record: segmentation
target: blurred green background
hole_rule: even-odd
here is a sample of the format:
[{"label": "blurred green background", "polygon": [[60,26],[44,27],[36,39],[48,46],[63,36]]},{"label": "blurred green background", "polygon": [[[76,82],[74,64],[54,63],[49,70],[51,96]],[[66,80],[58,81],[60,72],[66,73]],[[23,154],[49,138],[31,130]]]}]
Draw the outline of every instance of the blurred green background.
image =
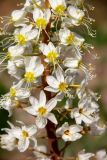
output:
[{"label": "blurred green background", "polygon": [[[97,35],[96,38],[90,38],[88,39],[90,43],[92,43],[95,47],[95,49],[93,53],[93,55],[95,51],[99,56],[101,58],[94,62],[96,69],[97,77],[90,83],[90,87],[95,91],[97,91],[100,95],[101,93],[101,98],[99,102],[101,112],[101,116],[103,119],[103,120],[107,121],[107,0],[90,0],[89,2],[95,6],[95,9],[92,14],[93,18],[97,19],[94,25],[94,29],[95,27],[97,31]],[[73,143],[69,150],[70,152],[74,153],[78,150],[80,151],[81,149],[86,148],[87,151],[91,151],[93,152],[100,149],[107,149],[107,133],[105,133],[105,134],[99,137],[94,137],[86,136],[84,137],[79,141]],[[0,0],[0,16],[6,16],[10,15],[13,10],[17,8],[17,3],[22,2],[21,0]],[[24,159],[28,156],[28,152],[22,153],[16,152],[18,151],[12,152],[8,152],[4,150],[0,150],[0,160],[20,160]],[[8,73],[0,73],[0,95],[2,95],[7,92],[11,83],[10,77],[6,74]],[[2,110],[1,112],[0,110],[0,129],[7,126],[6,122],[8,118],[8,114],[6,111]],[[22,117],[24,116],[19,114],[20,113],[15,113],[15,115],[13,117],[17,116],[20,120],[21,115]]]}]

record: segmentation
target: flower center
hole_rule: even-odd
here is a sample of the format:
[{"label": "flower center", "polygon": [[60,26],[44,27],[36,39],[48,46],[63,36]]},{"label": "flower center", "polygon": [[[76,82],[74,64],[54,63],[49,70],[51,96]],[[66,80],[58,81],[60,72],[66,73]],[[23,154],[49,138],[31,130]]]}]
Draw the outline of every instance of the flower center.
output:
[{"label": "flower center", "polygon": [[28,132],[27,132],[23,130],[22,133],[23,138],[28,138],[29,136]]},{"label": "flower center", "polygon": [[65,136],[66,135],[69,135],[70,134],[69,130],[68,130],[64,131]]},{"label": "flower center", "polygon": [[43,107],[40,107],[38,110],[40,116],[44,116],[47,112],[47,109]]},{"label": "flower center", "polygon": [[79,108],[79,113],[82,114],[84,113],[82,112],[84,112],[82,108],[80,110]]},{"label": "flower center", "polygon": [[15,97],[16,95],[16,90],[14,88],[10,88],[10,95],[11,97]]},{"label": "flower center", "polygon": [[39,18],[36,20],[36,24],[39,29],[45,29],[47,24],[46,20],[43,18]]},{"label": "flower center", "polygon": [[33,72],[26,72],[24,76],[26,81],[29,83],[33,82],[35,80],[35,76]]},{"label": "flower center", "polygon": [[55,8],[55,12],[56,12],[60,15],[64,14],[65,8],[65,6],[63,5],[59,5]]},{"label": "flower center", "polygon": [[61,92],[65,92],[68,87],[69,86],[65,83],[60,83],[59,85],[59,89]]},{"label": "flower center", "polygon": [[75,37],[74,34],[71,34],[66,38],[66,42],[68,45],[73,43]]},{"label": "flower center", "polygon": [[24,35],[20,34],[18,35],[17,36],[17,37],[19,44],[24,45],[26,44],[26,37],[25,39]]},{"label": "flower center", "polygon": [[56,60],[58,56],[58,53],[54,51],[52,51],[48,53],[47,58],[48,58],[50,62],[54,63]]}]

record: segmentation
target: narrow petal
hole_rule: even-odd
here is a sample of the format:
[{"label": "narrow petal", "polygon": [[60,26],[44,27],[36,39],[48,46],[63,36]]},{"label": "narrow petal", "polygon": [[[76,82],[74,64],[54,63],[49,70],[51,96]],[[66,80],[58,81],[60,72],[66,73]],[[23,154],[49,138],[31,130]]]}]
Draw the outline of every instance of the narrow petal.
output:
[{"label": "narrow petal", "polygon": [[58,88],[59,84],[57,80],[52,76],[47,76],[46,80],[47,80],[48,85],[56,89]]},{"label": "narrow petal", "polygon": [[45,127],[47,123],[47,119],[43,117],[37,117],[36,120],[36,124],[38,128],[44,128]]},{"label": "narrow petal", "polygon": [[28,149],[29,145],[29,140],[27,139],[20,139],[18,143],[18,148],[20,152],[23,152]]},{"label": "narrow petal", "polygon": [[35,108],[38,104],[38,100],[34,97],[32,96],[30,96],[29,100],[32,106],[33,105],[34,106],[35,104]]},{"label": "narrow petal", "polygon": [[55,74],[56,72],[56,77],[59,82],[64,82],[64,76],[62,70],[59,68],[58,67],[56,71]]},{"label": "narrow petal", "polygon": [[41,90],[39,99],[39,103],[41,106],[45,106],[46,102],[46,96],[43,90],[42,92]]},{"label": "narrow petal", "polygon": [[30,114],[34,116],[36,116],[36,108],[35,110],[32,106],[30,107],[24,108],[24,110],[28,112]]},{"label": "narrow petal", "polygon": [[50,112],[57,104],[57,100],[54,98],[50,100],[49,100],[47,104],[46,105],[47,110]]},{"label": "narrow petal", "polygon": [[58,123],[56,118],[54,114],[53,113],[49,113],[48,115],[48,119],[52,122],[57,125]]}]

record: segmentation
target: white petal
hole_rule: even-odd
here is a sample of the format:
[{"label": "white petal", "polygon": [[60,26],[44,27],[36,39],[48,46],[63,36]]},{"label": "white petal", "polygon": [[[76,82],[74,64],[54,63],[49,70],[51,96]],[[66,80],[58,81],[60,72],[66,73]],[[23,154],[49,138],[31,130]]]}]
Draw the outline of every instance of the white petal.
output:
[{"label": "white petal", "polygon": [[25,15],[25,11],[23,10],[16,10],[12,12],[12,19],[13,21],[17,21],[24,17]]},{"label": "white petal", "polygon": [[39,100],[39,105],[41,106],[45,106],[46,102],[46,96],[43,90],[42,92],[41,90]]},{"label": "white petal", "polygon": [[55,73],[56,75],[57,80],[60,82],[64,82],[64,78],[63,71],[58,67]]},{"label": "white petal", "polygon": [[31,30],[30,32],[26,33],[26,37],[28,41],[31,40],[35,39],[36,38],[38,34],[38,30],[36,29]]},{"label": "white petal", "polygon": [[37,127],[34,125],[33,125],[29,127],[28,126],[27,130],[29,134],[29,136],[33,136],[37,131]]},{"label": "white petal", "polygon": [[50,112],[57,104],[57,100],[54,98],[50,100],[49,100],[47,104],[46,105],[47,110]]},{"label": "white petal", "polygon": [[56,118],[54,114],[53,113],[49,113],[47,118],[52,122],[57,125],[58,123]]},{"label": "white petal", "polygon": [[30,103],[34,106],[36,107],[38,105],[38,101],[35,97],[31,96],[29,98]]},{"label": "white petal", "polygon": [[44,128],[45,127],[47,123],[47,119],[43,117],[37,117],[36,120],[36,124],[38,128]]},{"label": "white petal", "polygon": [[28,149],[29,145],[29,140],[27,139],[20,139],[18,143],[18,148],[20,152],[23,152]]},{"label": "white petal", "polygon": [[10,48],[9,46],[8,52],[10,53],[12,57],[21,56],[24,52],[25,48],[22,46],[11,46]]},{"label": "white petal", "polygon": [[35,109],[31,106],[23,109],[28,112],[30,114],[34,116],[36,116],[36,109]]},{"label": "white petal", "polygon": [[39,66],[39,67],[36,68],[35,73],[36,77],[38,77],[42,75],[44,71],[44,67],[41,63]]},{"label": "white petal", "polygon": [[43,89],[50,92],[52,92],[57,93],[59,90],[51,87],[49,86],[48,86]]},{"label": "white petal", "polygon": [[59,82],[52,76],[47,76],[46,78],[48,85],[56,89],[58,88],[59,84]]}]

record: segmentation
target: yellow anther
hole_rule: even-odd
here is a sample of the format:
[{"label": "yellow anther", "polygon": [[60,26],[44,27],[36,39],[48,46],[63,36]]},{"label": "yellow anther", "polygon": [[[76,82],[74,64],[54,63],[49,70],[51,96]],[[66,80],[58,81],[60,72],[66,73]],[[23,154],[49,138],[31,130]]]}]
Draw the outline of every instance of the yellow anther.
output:
[{"label": "yellow anther", "polygon": [[23,130],[22,133],[23,138],[28,138],[29,136],[28,132]]},{"label": "yellow anther", "polygon": [[48,53],[47,57],[50,62],[54,63],[58,57],[58,53],[54,51],[52,51]]},{"label": "yellow anther", "polygon": [[66,43],[69,45],[73,43],[75,36],[74,34],[70,34],[66,39]]},{"label": "yellow anther", "polygon": [[44,116],[47,112],[47,109],[43,107],[40,107],[38,110],[40,116]]},{"label": "yellow anther", "polygon": [[47,21],[43,18],[39,18],[36,20],[36,24],[39,29],[45,29],[47,24]]},{"label": "yellow anther", "polygon": [[55,8],[55,12],[60,15],[64,14],[65,9],[66,9],[64,5],[59,5]]},{"label": "yellow anther", "polygon": [[33,82],[35,80],[35,76],[33,72],[26,72],[24,76],[25,80],[29,83]]},{"label": "yellow anther", "polygon": [[19,44],[24,45],[26,44],[26,39],[24,35],[20,34],[18,35],[17,36],[17,37]]},{"label": "yellow anther", "polygon": [[59,84],[59,90],[62,92],[66,92],[66,91],[68,87],[69,86],[65,83],[63,82]]}]

